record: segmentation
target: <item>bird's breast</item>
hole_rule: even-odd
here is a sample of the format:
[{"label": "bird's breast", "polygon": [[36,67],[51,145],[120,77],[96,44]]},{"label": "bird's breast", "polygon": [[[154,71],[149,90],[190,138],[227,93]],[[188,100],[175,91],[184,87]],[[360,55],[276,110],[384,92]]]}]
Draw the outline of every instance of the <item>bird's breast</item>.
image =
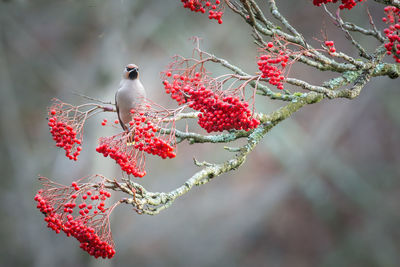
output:
[{"label": "bird's breast", "polygon": [[128,123],[131,119],[131,115],[130,110],[138,110],[145,100],[146,96],[145,90],[143,86],[139,80],[123,80],[120,85],[118,92],[117,90],[116,100],[118,104],[119,112],[120,117],[123,123]]}]

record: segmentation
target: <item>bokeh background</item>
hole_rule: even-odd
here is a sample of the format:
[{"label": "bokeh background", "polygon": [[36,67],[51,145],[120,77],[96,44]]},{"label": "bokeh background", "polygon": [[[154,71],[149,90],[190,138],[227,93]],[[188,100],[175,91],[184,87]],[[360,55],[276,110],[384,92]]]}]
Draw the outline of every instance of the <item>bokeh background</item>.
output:
[{"label": "bokeh background", "polygon": [[[239,17],[226,9],[223,25],[182,8],[179,0],[58,1],[40,0],[11,0],[0,2],[0,166],[2,174],[0,181],[0,266],[7,266],[294,266],[400,266],[400,145],[399,81],[376,77],[365,88],[358,98],[350,101],[344,99],[328,100],[302,109],[270,132],[239,170],[221,176],[204,186],[196,188],[176,201],[173,206],[156,216],[138,215],[128,206],[121,205],[114,211],[111,223],[117,254],[112,260],[93,259],[80,249],[77,241],[47,229],[32,197],[40,187],[36,177],[40,174],[66,184],[85,175],[99,173],[113,178],[121,174],[112,160],[104,158],[94,151],[98,138],[114,131],[100,126],[103,117],[113,121],[116,114],[102,115],[88,122],[85,132],[85,147],[77,163],[67,160],[62,151],[56,148],[48,132],[46,109],[53,97],[77,104],[86,101],[72,93],[77,92],[107,101],[112,101],[124,65],[133,62],[140,66],[142,79],[150,98],[173,108],[173,104],[163,92],[159,75],[174,54],[190,55],[193,45],[189,38],[196,35],[202,38],[202,47],[251,73],[257,70],[256,62],[257,50],[252,41],[250,29]],[[220,162],[232,156],[220,146],[182,143],[174,160],[147,159],[148,175],[139,181],[150,191],[169,191],[180,185],[198,169],[193,165],[192,158],[214,162]],[[355,51],[322,11],[307,0],[296,1],[282,0],[277,2],[283,14],[302,31],[307,39],[316,44],[313,38],[322,39],[321,30],[327,32],[329,39],[335,40],[336,48],[357,56]],[[347,18],[368,28],[365,6],[369,6],[378,26],[382,29],[383,6],[368,2],[342,14]],[[332,73],[321,73],[300,65],[293,68],[291,75],[316,84],[331,77]],[[259,110],[272,111],[283,103],[259,97],[256,104]],[[368,49],[377,45],[371,38],[356,36]]]}]

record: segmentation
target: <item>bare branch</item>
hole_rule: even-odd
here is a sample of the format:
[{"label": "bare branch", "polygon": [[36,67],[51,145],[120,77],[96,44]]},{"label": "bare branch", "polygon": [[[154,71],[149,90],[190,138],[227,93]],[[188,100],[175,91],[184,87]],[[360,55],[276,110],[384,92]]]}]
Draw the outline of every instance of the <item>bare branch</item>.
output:
[{"label": "bare branch", "polygon": [[102,104],[111,105],[116,105],[110,101],[103,101],[99,99],[94,98],[75,91],[75,92],[72,93],[78,96],[82,97],[89,100],[97,102]]},{"label": "bare branch", "polygon": [[297,37],[299,43],[303,45],[301,46],[307,47],[306,43],[305,43],[304,39],[300,33],[286,20],[286,18],[281,15],[276,5],[275,0],[268,0],[270,8],[271,14],[285,26],[293,35]]}]

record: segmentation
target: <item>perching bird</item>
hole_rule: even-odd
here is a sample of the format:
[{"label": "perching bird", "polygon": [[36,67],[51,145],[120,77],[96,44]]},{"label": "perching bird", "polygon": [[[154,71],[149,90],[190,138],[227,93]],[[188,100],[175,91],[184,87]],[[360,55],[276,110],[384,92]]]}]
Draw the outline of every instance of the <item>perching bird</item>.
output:
[{"label": "perching bird", "polygon": [[125,69],[123,75],[119,88],[115,95],[116,109],[118,116],[119,121],[122,127],[125,131],[129,131],[128,123],[132,120],[132,115],[131,110],[137,111],[137,112],[141,109],[146,97],[146,93],[144,88],[139,78],[139,71],[138,67],[134,64],[128,64]]}]

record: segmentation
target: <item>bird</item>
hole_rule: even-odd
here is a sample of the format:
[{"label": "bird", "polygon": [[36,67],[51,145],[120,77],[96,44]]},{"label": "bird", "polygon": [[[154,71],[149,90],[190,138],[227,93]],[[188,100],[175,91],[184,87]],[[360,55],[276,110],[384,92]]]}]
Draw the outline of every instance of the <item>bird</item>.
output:
[{"label": "bird", "polygon": [[115,99],[116,109],[119,121],[123,130],[129,132],[129,123],[132,119],[132,113],[140,112],[143,107],[146,97],[146,91],[139,78],[139,69],[137,65],[133,64],[128,64],[125,68],[123,72],[123,76],[118,89],[115,95]]}]

